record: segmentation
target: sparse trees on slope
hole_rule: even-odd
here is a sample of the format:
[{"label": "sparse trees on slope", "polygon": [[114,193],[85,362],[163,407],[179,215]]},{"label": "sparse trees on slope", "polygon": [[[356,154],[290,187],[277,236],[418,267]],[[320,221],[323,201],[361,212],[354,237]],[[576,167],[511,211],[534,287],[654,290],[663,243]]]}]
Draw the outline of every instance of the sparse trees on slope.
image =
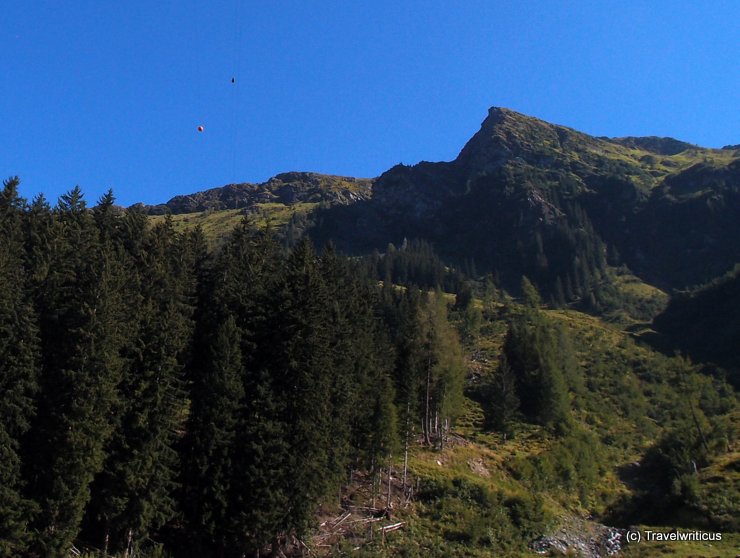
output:
[{"label": "sparse trees on slope", "polygon": [[426,369],[426,381],[424,399],[424,432],[428,444],[432,432],[439,436],[441,430],[440,440],[444,441],[444,433],[459,412],[462,402],[464,376],[465,372],[461,346],[457,333],[447,320],[447,303],[440,290],[426,298],[420,317],[423,333],[422,346],[425,353]]},{"label": "sparse trees on slope", "polygon": [[397,404],[400,416],[400,427],[404,430],[405,445],[408,445],[413,424],[420,424],[427,444],[431,445],[433,435],[439,434],[440,428],[454,419],[460,407],[464,376],[464,367],[460,342],[456,332],[448,322],[446,302],[441,292],[426,294],[410,289],[399,299],[395,314],[396,373]]}]

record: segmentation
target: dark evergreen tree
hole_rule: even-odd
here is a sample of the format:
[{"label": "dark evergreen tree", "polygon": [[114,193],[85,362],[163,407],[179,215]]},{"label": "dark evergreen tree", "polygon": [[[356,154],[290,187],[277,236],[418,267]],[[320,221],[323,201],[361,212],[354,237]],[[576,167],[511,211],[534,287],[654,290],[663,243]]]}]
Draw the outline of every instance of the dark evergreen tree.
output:
[{"label": "dark evergreen tree", "polygon": [[119,325],[124,321],[120,269],[114,257],[100,244],[95,224],[85,205],[80,188],[76,188],[61,198],[56,210],[49,269],[37,299],[41,338],[43,371],[40,384],[39,411],[33,426],[29,451],[31,488],[41,508],[36,524],[38,534],[35,546],[40,554],[51,557],[65,556],[78,532],[83,513],[90,496],[90,483],[103,466],[105,446],[113,429],[111,413],[116,401],[122,366],[119,354],[122,342]]},{"label": "dark evergreen tree", "polygon": [[106,463],[93,488],[94,501],[88,511],[88,525],[102,534],[101,547],[105,550],[131,552],[176,514],[174,490],[178,472],[178,460],[175,447],[178,435],[182,430],[187,404],[182,375],[184,361],[191,341],[194,294],[194,262],[185,240],[173,231],[171,222],[167,221],[147,234],[143,249],[134,260],[130,254],[119,254],[119,260],[130,262],[137,273],[128,275],[125,286],[121,288],[136,319],[128,328],[126,343],[122,349],[126,362],[120,385],[122,400],[116,408],[119,419],[109,447]]},{"label": "dark evergreen tree", "polygon": [[396,346],[396,357],[394,371],[399,419],[399,425],[403,442],[405,455],[412,442],[421,415],[419,410],[425,408],[421,405],[425,388],[425,361],[420,340],[422,334],[421,325],[418,317],[420,310],[420,292],[416,289],[408,289],[400,298],[394,312],[387,312],[388,318],[392,325],[392,333]]},{"label": "dark evergreen tree", "polygon": [[108,241],[112,240],[117,231],[119,220],[115,205],[115,198],[110,188],[100,199],[97,206],[93,210],[95,221],[103,241]]},{"label": "dark evergreen tree", "polygon": [[26,223],[27,285],[36,306],[39,306],[44,295],[44,285],[50,270],[53,247],[57,227],[50,206],[41,193],[32,202],[28,209]]},{"label": "dark evergreen tree", "polygon": [[197,552],[207,554],[209,549],[216,549],[216,554],[224,556],[236,539],[236,534],[229,533],[230,519],[229,514],[233,512],[234,487],[234,477],[239,474],[240,465],[235,459],[235,441],[238,435],[239,415],[244,397],[243,371],[241,353],[241,334],[234,318],[228,315],[219,325],[208,322],[212,328],[207,334],[207,341],[199,348],[204,351],[197,377],[193,378],[194,387],[185,443],[183,485],[185,514]]},{"label": "dark evergreen tree", "polygon": [[[186,540],[189,546],[180,551],[186,555],[202,555],[204,545],[210,545],[210,551],[219,556],[240,556],[247,552],[252,553],[273,540],[284,528],[285,510],[288,504],[282,483],[288,453],[286,426],[279,415],[285,405],[276,387],[277,378],[273,376],[268,348],[271,341],[268,301],[273,297],[280,274],[280,252],[273,238],[257,233],[246,220],[225,245],[211,268],[205,268],[201,281],[193,358],[189,366],[192,406],[187,435],[183,444],[184,459],[182,500],[189,536]],[[224,440],[216,440],[207,438],[214,428],[221,429]],[[209,395],[217,396],[223,404],[214,408]],[[216,386],[208,386],[216,374]]]},{"label": "dark evergreen tree", "polygon": [[331,406],[332,417],[329,461],[334,483],[346,481],[347,467],[371,468],[374,463],[379,463],[395,451],[397,439],[393,388],[390,376],[392,353],[390,344],[379,328],[381,324],[374,311],[379,303],[376,290],[360,280],[346,262],[329,247],[321,258],[321,268],[330,301],[328,329],[331,333],[330,346],[332,355]]},{"label": "dark evergreen tree", "polygon": [[515,433],[514,426],[519,413],[520,402],[517,394],[516,377],[504,353],[502,355],[498,367],[491,381],[484,390],[489,424],[501,432],[507,437],[512,437]]},{"label": "dark evergreen tree", "polygon": [[571,425],[570,404],[564,368],[571,360],[568,355],[559,352],[565,345],[558,343],[558,333],[539,309],[541,300],[536,289],[525,277],[522,284],[526,304],[514,317],[509,327],[503,350],[508,363],[516,375],[517,381],[517,394],[521,403],[521,410],[526,417],[562,433],[568,432]]},{"label": "dark evergreen tree", "polygon": [[36,357],[38,342],[33,309],[27,297],[26,273],[24,263],[23,223],[25,202],[18,194],[18,178],[14,177],[5,181],[0,197],[0,556],[19,556],[26,550],[30,540],[29,521],[34,507],[32,502],[25,498],[21,459],[22,455],[21,443],[35,411],[34,398],[37,389],[38,369]]},{"label": "dark evergreen tree", "polygon": [[279,290],[274,296],[270,329],[275,337],[269,344],[271,373],[276,379],[276,391],[282,401],[279,417],[287,434],[288,451],[281,476],[287,502],[283,520],[283,533],[294,529],[303,532],[315,507],[331,486],[326,474],[329,463],[329,450],[331,443],[331,382],[333,375],[330,343],[331,337],[326,326],[329,322],[328,310],[330,303],[315,253],[308,240],[302,240],[289,257]]}]

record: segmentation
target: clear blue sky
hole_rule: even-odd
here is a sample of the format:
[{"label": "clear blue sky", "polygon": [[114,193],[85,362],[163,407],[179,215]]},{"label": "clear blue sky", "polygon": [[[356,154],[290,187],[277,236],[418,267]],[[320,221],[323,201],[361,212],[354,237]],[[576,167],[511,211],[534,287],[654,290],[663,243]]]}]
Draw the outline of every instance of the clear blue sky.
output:
[{"label": "clear blue sky", "polygon": [[0,62],[0,122],[0,176],[20,175],[23,195],[30,197],[43,191],[51,201],[78,183],[92,203],[110,186],[121,204],[164,202],[173,196],[234,182],[262,181],[282,171],[302,170],[367,177],[376,176],[394,164],[453,159],[482,121],[489,106],[503,106],[596,135],[662,135],[711,147],[740,142],[740,1],[681,2],[430,1],[172,1],[50,0],[7,2],[3,5]]}]

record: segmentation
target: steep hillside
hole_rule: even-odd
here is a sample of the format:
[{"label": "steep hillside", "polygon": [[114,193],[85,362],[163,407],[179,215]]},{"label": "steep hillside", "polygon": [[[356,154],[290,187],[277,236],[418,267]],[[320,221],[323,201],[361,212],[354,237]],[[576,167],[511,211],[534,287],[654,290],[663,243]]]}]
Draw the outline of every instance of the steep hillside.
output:
[{"label": "steep hillside", "polygon": [[[593,558],[623,547],[627,527],[640,525],[727,533],[721,546],[689,546],[693,556],[727,555],[738,541],[740,498],[737,393],[723,372],[705,364],[733,365],[737,343],[738,270],[674,302],[652,323],[663,339],[702,362],[659,352],[640,342],[649,338],[648,323],[579,311],[566,297],[618,297],[625,308],[652,316],[666,303],[666,293],[607,261],[605,243],[582,205],[559,200],[556,186],[567,183],[573,195],[605,195],[579,178],[556,181],[519,157],[460,186],[462,165],[437,162],[397,168],[384,175],[373,198],[337,208],[400,209],[388,226],[457,226],[446,213],[480,226],[458,241],[459,259],[475,250],[490,250],[498,278],[444,262],[427,241],[412,239],[362,257],[344,258],[329,248],[319,255],[306,239],[293,243],[312,219],[319,232],[335,208],[316,212],[318,201],[260,202],[244,208],[145,217],[140,210],[117,210],[111,194],[89,209],[78,187],[62,197],[56,208],[19,199],[16,180],[5,182],[0,208],[0,328],[9,340],[0,344],[1,402],[12,422],[3,422],[6,483],[0,505],[22,519],[9,535],[0,535],[0,554],[23,556],[278,556],[309,552],[318,556],[517,556],[560,551]],[[690,203],[710,192],[734,191],[733,164],[703,162],[667,176],[652,187],[632,186],[646,208],[658,194],[667,203]],[[521,278],[521,298],[513,298],[495,284],[510,284],[534,254],[534,279],[547,284],[547,270],[562,269],[547,303],[529,279]],[[505,126],[475,149],[492,151],[526,142]],[[631,555],[678,555],[682,547],[627,547]],[[573,132],[569,139],[593,154],[602,141]],[[211,252],[202,234],[178,231],[197,225],[213,237],[228,236]],[[500,204],[476,208],[474,192]],[[366,212],[365,231],[385,216]],[[544,137],[557,128],[530,122]],[[566,161],[573,154],[557,150],[551,156]],[[403,192],[419,191],[416,207]],[[503,222],[485,216],[492,206]]]},{"label": "steep hillside", "polygon": [[[468,337],[466,348],[468,372],[463,410],[449,436],[428,448],[419,437],[409,454],[407,480],[401,455],[380,473],[380,483],[358,474],[353,485],[344,488],[342,507],[325,511],[313,542],[319,551],[331,547],[340,555],[379,556],[498,556],[569,555],[593,558],[609,555],[642,556],[728,556],[738,542],[736,519],[739,489],[738,481],[737,418],[732,412],[734,396],[721,381],[695,374],[682,359],[666,357],[638,343],[619,328],[573,310],[546,310],[542,317],[562,336],[576,373],[567,382],[574,429],[558,436],[552,430],[527,421],[520,412],[513,412],[510,428],[503,430],[490,415],[501,401],[501,359],[506,343],[508,325],[524,309],[510,301],[493,304],[474,299],[472,306],[483,312],[479,336]],[[657,469],[651,458],[676,431],[689,435],[674,445],[698,460],[699,450],[685,446],[693,433],[686,431],[686,393],[677,388],[684,381],[702,422],[709,436],[728,436],[730,447],[712,445],[713,452],[689,478],[677,470]],[[629,545],[626,536],[628,526],[660,532],[702,530],[724,532],[723,543],[706,544],[681,542]],[[672,483],[695,481],[691,494],[677,493],[656,480],[656,474]],[[372,519],[367,508],[393,513]],[[453,313],[453,320],[463,329],[464,313]],[[386,534],[384,528],[399,526]]]},{"label": "steep hillside", "polygon": [[626,235],[623,252],[628,255],[629,265],[650,280],[676,288],[682,288],[706,282],[728,271],[740,258],[740,196],[740,159],[735,159],[727,164],[711,160],[702,161],[667,177],[655,188],[646,207],[627,224],[633,226]]}]

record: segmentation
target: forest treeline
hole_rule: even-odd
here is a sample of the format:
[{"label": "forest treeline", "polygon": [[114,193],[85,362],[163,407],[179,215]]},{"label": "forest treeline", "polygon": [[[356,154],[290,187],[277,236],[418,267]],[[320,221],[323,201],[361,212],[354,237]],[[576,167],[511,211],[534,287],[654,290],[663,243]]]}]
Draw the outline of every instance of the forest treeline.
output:
[{"label": "forest treeline", "polygon": [[250,556],[282,537],[305,532],[321,502],[333,498],[354,469],[375,473],[415,438],[439,444],[462,404],[463,362],[459,338],[447,319],[447,304],[441,292],[385,286],[328,247],[320,256],[306,240],[288,250],[270,234],[243,223],[217,252],[209,252],[201,231],[177,233],[169,220],[152,227],[143,213],[117,208],[111,191],[90,209],[78,187],[62,196],[53,208],[42,196],[29,203],[18,195],[18,178],[6,179],[0,199],[0,556],[64,557],[74,545],[127,556],[136,549],[186,556]]}]

